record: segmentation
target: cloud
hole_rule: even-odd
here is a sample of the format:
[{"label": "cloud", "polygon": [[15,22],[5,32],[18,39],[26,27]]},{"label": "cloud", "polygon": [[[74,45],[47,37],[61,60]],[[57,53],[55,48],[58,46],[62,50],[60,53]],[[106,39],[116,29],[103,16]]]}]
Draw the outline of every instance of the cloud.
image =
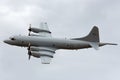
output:
[{"label": "cloud", "polygon": [[10,46],[1,42],[5,39],[14,34],[22,34],[27,35],[27,30],[30,23],[34,26],[39,26],[40,21],[47,21],[50,26],[49,27],[52,32],[54,37],[60,37],[64,38],[65,37],[69,38],[74,37],[81,37],[87,35],[91,28],[95,25],[99,26],[100,30],[100,36],[102,41],[109,41],[114,42],[119,44],[120,42],[119,33],[119,23],[120,19],[119,15],[120,13],[119,9],[120,5],[120,1],[118,0],[84,0],[29,0],[19,0],[21,1],[13,0],[3,0],[1,1],[0,2],[0,36],[0,40],[1,45],[0,48],[0,76],[1,74],[0,79],[3,80],[18,80],[25,79],[34,80],[32,79],[38,80],[42,79],[47,80],[59,80],[63,80],[70,79],[68,80],[82,79],[86,80],[90,79],[95,80],[107,80],[105,79],[114,80],[112,79],[118,80],[120,79],[119,75],[120,71],[119,66],[120,68],[119,49],[119,45],[117,47],[111,46],[102,47],[99,51],[96,51],[92,49],[74,51],[70,51],[60,50],[56,52],[55,56],[50,65],[42,65],[39,59],[32,58],[29,62],[28,60],[27,51],[27,49]]}]

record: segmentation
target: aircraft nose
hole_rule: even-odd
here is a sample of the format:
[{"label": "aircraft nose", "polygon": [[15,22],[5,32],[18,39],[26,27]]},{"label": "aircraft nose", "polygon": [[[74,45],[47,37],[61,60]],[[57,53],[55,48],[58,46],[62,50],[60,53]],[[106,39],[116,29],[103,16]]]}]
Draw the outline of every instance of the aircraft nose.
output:
[{"label": "aircraft nose", "polygon": [[10,40],[5,40],[2,42],[9,44],[10,42]]}]

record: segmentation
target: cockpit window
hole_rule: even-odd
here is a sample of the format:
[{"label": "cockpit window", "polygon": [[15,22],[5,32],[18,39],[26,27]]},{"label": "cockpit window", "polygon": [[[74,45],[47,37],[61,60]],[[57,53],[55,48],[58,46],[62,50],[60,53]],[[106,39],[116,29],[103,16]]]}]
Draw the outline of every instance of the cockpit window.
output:
[{"label": "cockpit window", "polygon": [[11,38],[11,40],[15,40],[15,38]]},{"label": "cockpit window", "polygon": [[13,37],[9,38],[12,40],[15,40],[15,38]]}]

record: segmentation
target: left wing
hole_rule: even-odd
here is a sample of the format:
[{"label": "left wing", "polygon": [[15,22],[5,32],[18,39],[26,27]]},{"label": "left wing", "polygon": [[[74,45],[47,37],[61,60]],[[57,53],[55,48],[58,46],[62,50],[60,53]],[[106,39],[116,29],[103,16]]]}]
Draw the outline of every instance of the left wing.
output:
[{"label": "left wing", "polygon": [[56,50],[55,48],[45,47],[39,47],[31,46],[30,51],[31,49],[31,54],[32,56],[37,58],[41,58],[41,63],[44,64],[50,64],[51,61],[51,57],[52,59],[54,55]]}]

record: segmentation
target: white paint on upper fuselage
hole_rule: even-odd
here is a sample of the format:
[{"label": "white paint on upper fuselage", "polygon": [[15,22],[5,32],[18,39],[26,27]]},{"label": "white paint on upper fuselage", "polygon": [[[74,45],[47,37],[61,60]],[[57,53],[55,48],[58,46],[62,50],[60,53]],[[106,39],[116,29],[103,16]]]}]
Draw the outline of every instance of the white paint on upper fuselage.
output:
[{"label": "white paint on upper fuselage", "polygon": [[60,49],[78,49],[91,47],[89,46],[89,42],[85,41],[77,40],[64,39],[52,38],[44,37],[30,36],[14,36],[15,39],[13,44],[11,45],[14,45],[28,47],[28,42],[29,44],[30,42],[31,46],[41,46],[50,47],[54,47]]}]

